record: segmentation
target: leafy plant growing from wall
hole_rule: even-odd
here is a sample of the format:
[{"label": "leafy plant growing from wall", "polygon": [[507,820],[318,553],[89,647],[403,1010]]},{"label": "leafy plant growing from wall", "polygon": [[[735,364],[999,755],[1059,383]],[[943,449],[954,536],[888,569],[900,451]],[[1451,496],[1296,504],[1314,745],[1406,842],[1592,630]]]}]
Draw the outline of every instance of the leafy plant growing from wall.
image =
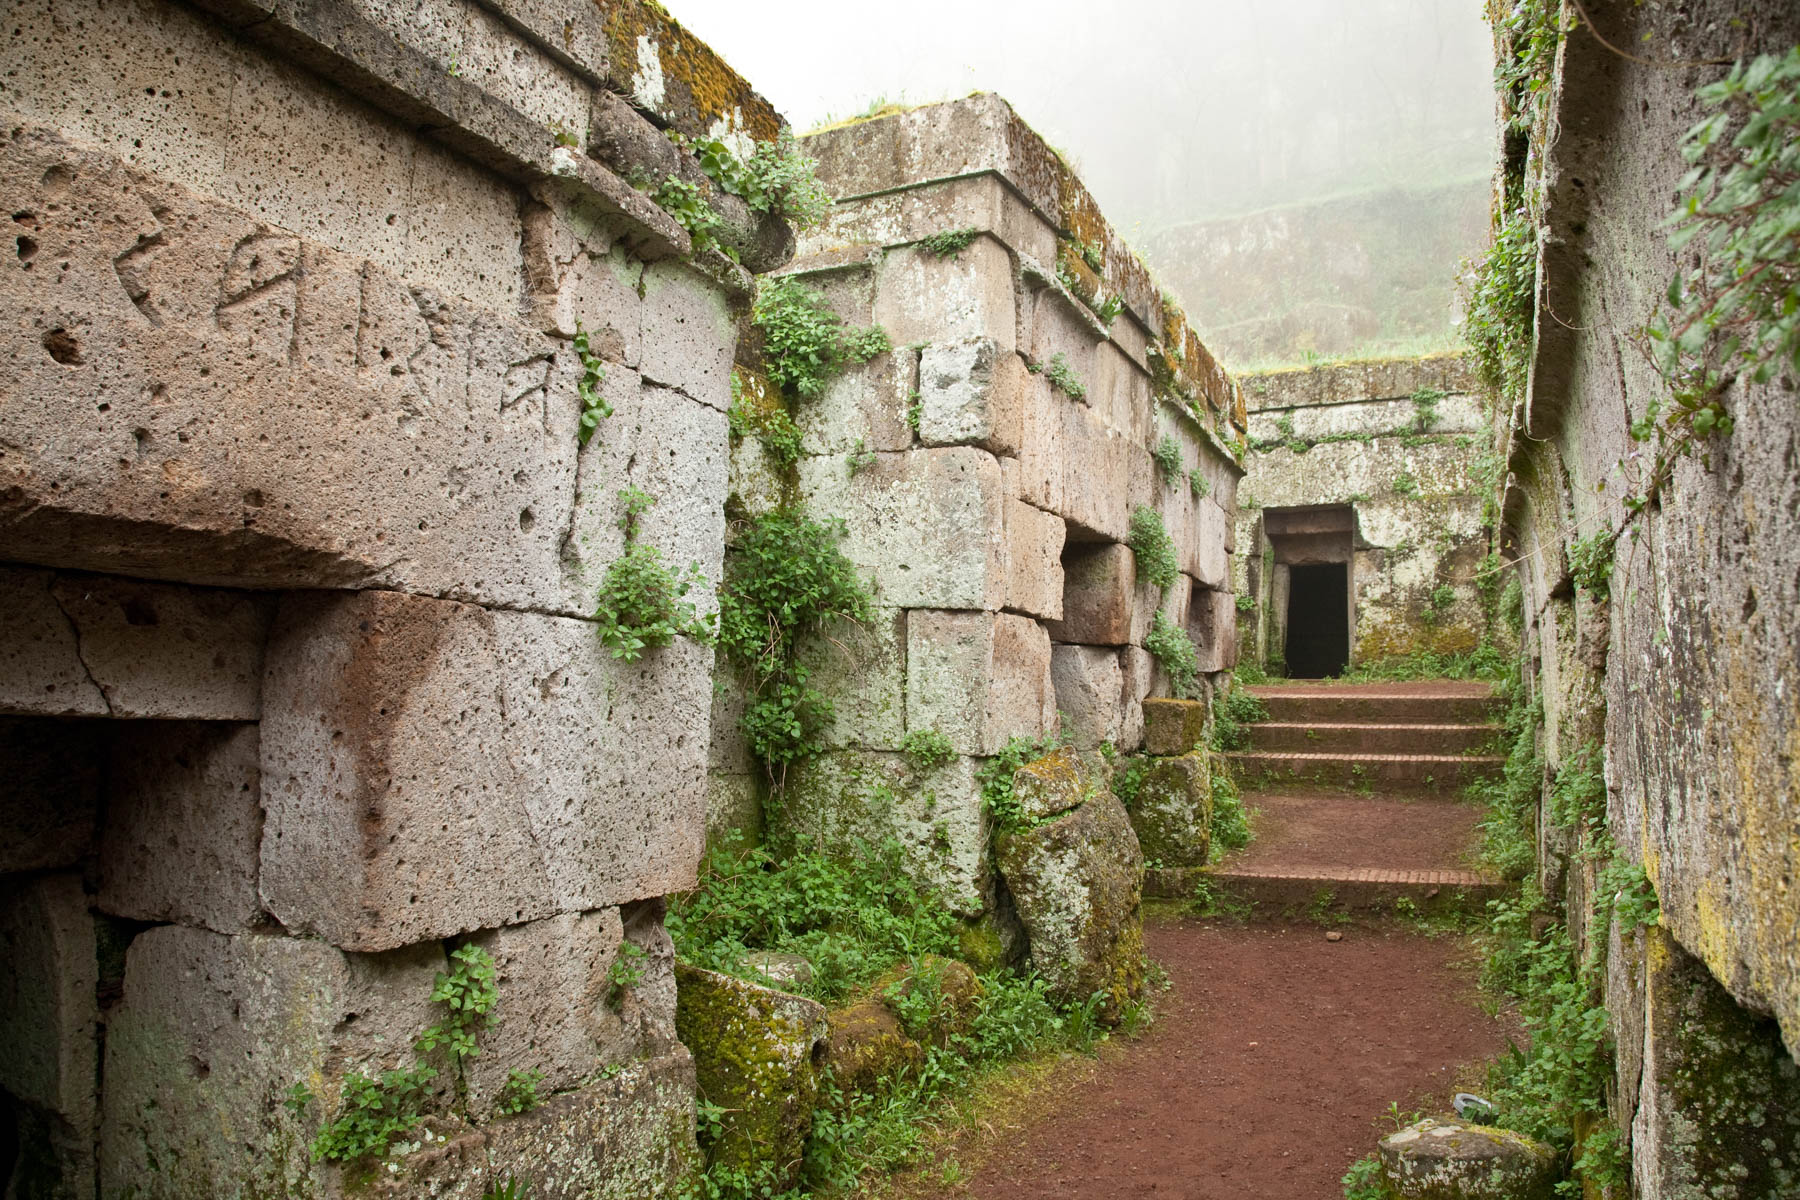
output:
[{"label": "leafy plant growing from wall", "polygon": [[1179,445],[1171,435],[1165,434],[1158,440],[1150,454],[1165,482],[1182,478],[1182,458]]},{"label": "leafy plant growing from wall", "polygon": [[1198,674],[1198,655],[1195,646],[1184,630],[1174,624],[1159,610],[1153,615],[1152,624],[1144,639],[1144,647],[1157,661],[1169,678],[1172,695],[1179,698],[1193,698],[1193,690]]},{"label": "leafy plant growing from wall", "polygon": [[578,443],[585,446],[598,427],[601,420],[613,415],[613,407],[598,391],[605,378],[602,360],[591,351],[589,337],[579,320],[573,346],[583,369],[582,376],[576,385],[581,406],[578,428]]},{"label": "leafy plant growing from wall", "polygon": [[848,331],[822,294],[793,277],[782,276],[760,282],[751,318],[762,335],[767,377],[784,392],[796,399],[813,399],[823,394],[827,386],[850,364],[865,362],[892,349],[886,333],[877,327]]},{"label": "leafy plant growing from wall", "polygon": [[710,645],[712,634],[709,624],[685,596],[704,581],[697,564],[691,564],[685,573],[677,575],[664,562],[657,548],[637,542],[639,517],[655,502],[653,498],[630,486],[618,493],[622,513],[619,523],[626,535],[625,551],[609,565],[601,585],[594,619],[600,639],[617,659],[635,662],[645,651],[668,645],[679,635]]},{"label": "leafy plant growing from wall", "polygon": [[1174,584],[1179,573],[1175,547],[1159,514],[1149,506],[1139,505],[1133,510],[1127,542],[1133,552],[1139,578],[1157,588],[1166,589]]},{"label": "leafy plant growing from wall", "polygon": [[748,160],[740,159],[725,140],[707,137],[686,137],[671,131],[670,139],[694,154],[701,169],[721,191],[741,197],[753,211],[777,215],[798,229],[810,228],[822,222],[834,202],[816,176],[817,162],[802,152],[791,131],[784,129],[774,141],[759,142]]},{"label": "leafy plant growing from wall", "polygon": [[921,239],[918,244],[921,249],[942,258],[956,258],[983,232],[979,227],[971,226],[931,234]]},{"label": "leafy plant growing from wall", "polygon": [[1075,374],[1068,362],[1065,354],[1058,352],[1050,360],[1044,370],[1046,377],[1052,385],[1073,400],[1080,401],[1085,399],[1087,392],[1086,386]]},{"label": "leafy plant growing from wall", "polygon": [[809,671],[795,659],[803,636],[822,633],[833,621],[865,621],[870,613],[869,591],[836,544],[844,533],[841,522],[822,524],[795,512],[777,511],[749,521],[738,535],[720,593],[719,640],[730,661],[749,676],[750,694],[741,725],[753,754],[763,761],[772,779],[780,779],[787,765],[817,752],[816,733],[833,711],[830,699],[809,684]]}]

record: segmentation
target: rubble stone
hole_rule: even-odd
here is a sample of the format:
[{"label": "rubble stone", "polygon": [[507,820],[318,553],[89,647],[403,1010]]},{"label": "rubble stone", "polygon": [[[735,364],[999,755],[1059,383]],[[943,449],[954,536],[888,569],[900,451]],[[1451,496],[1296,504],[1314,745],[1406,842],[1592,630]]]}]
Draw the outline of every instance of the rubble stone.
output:
[{"label": "rubble stone", "polygon": [[1510,1130],[1430,1117],[1381,1139],[1380,1153],[1388,1184],[1400,1200],[1551,1200],[1558,1177],[1556,1157],[1552,1149]]}]

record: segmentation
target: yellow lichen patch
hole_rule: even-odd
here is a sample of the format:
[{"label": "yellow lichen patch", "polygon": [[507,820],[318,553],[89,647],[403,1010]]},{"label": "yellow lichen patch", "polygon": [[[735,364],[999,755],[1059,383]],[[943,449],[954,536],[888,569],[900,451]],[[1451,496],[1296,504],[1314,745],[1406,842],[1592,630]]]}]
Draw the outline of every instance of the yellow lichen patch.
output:
[{"label": "yellow lichen patch", "polygon": [[[712,49],[684,29],[655,0],[595,0],[602,8],[611,61],[611,73],[623,90],[681,133],[697,136],[714,133],[721,122],[729,132],[743,132],[760,141],[774,141],[785,124],[778,112]],[[648,95],[634,82],[633,73],[641,71],[647,50],[660,70],[656,95]]]}]

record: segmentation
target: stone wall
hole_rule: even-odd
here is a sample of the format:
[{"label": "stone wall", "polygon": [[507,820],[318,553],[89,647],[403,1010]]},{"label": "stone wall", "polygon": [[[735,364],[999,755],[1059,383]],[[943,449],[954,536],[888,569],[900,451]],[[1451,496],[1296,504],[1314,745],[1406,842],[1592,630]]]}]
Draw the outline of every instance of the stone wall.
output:
[{"label": "stone wall", "polygon": [[[1188,636],[1198,655],[1202,695],[1235,663],[1236,633],[1229,574],[1243,409],[1236,389],[1104,219],[1078,179],[999,97],[982,95],[831,129],[803,142],[838,201],[825,225],[804,235],[788,273],[823,293],[849,326],[883,326],[896,349],[846,373],[821,397],[794,406],[803,446],[786,477],[749,437],[732,452],[733,509],[750,515],[789,500],[846,524],[842,548],[872,585],[877,616],[861,629],[836,631],[810,652],[815,681],[838,705],[820,756],[787,772],[779,819],[794,832],[832,844],[896,836],[964,916],[992,915],[999,900],[975,772],[1011,740],[1061,731],[1079,750],[1136,749],[1143,740],[1142,700],[1172,689],[1144,642],[1157,612]],[[769,782],[730,731],[737,718],[726,695],[714,711],[713,830],[753,827]],[[1135,508],[1157,511],[1173,540],[1180,575],[1167,590],[1141,582],[1128,538]],[[900,754],[904,737],[928,731],[949,737],[953,760],[921,775]],[[1158,469],[1151,453],[1164,440],[1179,456],[1179,470]]]},{"label": "stone wall", "polygon": [[1239,616],[1242,655],[1274,674],[1284,674],[1290,567],[1317,562],[1343,562],[1347,566],[1350,615],[1349,664],[1354,666],[1422,652],[1467,653],[1488,636],[1495,583],[1480,573],[1494,514],[1485,511],[1478,471],[1491,439],[1486,397],[1468,362],[1456,355],[1340,364],[1243,376],[1251,441],[1238,518],[1237,592],[1255,603]]},{"label": "stone wall", "polygon": [[[527,0],[204,0],[29,0],[12,6],[0,62],[0,184],[14,237],[0,271],[6,369],[0,411],[0,762],[12,777],[0,819],[0,1087],[10,1196],[327,1196],[354,1182],[307,1152],[347,1076],[408,1066],[448,952],[473,942],[498,964],[498,1022],[463,1076],[429,1085],[430,1135],[396,1149],[381,1194],[475,1196],[510,1172],[540,1196],[660,1194],[693,1152],[693,1069],[674,1032],[674,983],[661,897],[692,884],[702,845],[712,653],[683,640],[627,664],[608,655],[590,618],[605,569],[622,551],[616,492],[630,484],[658,498],[638,536],[716,584],[724,549],[727,381],[750,277],[622,181],[633,168],[701,177],[659,130],[769,139],[781,124],[766,102],[651,4],[548,5]],[[785,261],[791,233],[716,193],[726,244],[756,270]],[[539,1072],[540,1108],[503,1117],[500,1096],[511,1071]],[[579,390],[597,378],[614,414],[582,445]],[[621,992],[608,972],[628,942],[643,971]]]},{"label": "stone wall", "polygon": [[[1800,660],[1800,537],[1794,447],[1800,421],[1791,374],[1761,386],[1735,380],[1721,398],[1736,427],[1679,462],[1659,501],[1630,516],[1621,502],[1642,475],[1627,425],[1669,394],[1634,335],[1653,315],[1678,262],[1661,228],[1685,170],[1678,141],[1702,115],[1693,90],[1723,74],[1722,62],[1788,49],[1800,41],[1800,15],[1790,3],[1711,0],[1693,5],[1585,4],[1595,26],[1568,34],[1559,56],[1547,120],[1528,161],[1542,171],[1535,332],[1526,397],[1511,421],[1504,531],[1523,591],[1527,684],[1543,696],[1542,751],[1551,781],[1590,743],[1604,749],[1607,827],[1621,857],[1645,870],[1660,903],[1660,928],[1612,935],[1607,998],[1619,1060],[1611,1113],[1632,1144],[1636,1194],[1654,1200],[1684,1196],[1761,1197],[1794,1194],[1800,1138],[1792,1121],[1800,1094],[1800,923],[1793,882],[1800,869],[1800,783],[1795,767],[1800,710],[1793,665]],[[1595,881],[1593,865],[1574,860],[1545,812],[1543,881],[1563,898],[1578,928]],[[1575,586],[1570,547],[1616,533],[1607,598]],[[1608,51],[1595,36],[1638,51],[1634,58]]]}]

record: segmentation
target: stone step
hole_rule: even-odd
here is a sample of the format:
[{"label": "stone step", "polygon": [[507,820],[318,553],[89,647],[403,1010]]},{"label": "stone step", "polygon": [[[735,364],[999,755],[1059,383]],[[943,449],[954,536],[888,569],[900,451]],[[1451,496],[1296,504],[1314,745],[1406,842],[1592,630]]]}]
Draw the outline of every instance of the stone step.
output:
[{"label": "stone step", "polygon": [[1480,753],[1492,746],[1500,727],[1488,724],[1389,724],[1268,721],[1248,726],[1252,751],[1263,753],[1330,753],[1464,755]]},{"label": "stone step", "polygon": [[1261,916],[1323,917],[1340,912],[1483,912],[1488,901],[1502,895],[1505,885],[1496,877],[1459,869],[1410,869],[1264,865],[1234,866],[1228,864],[1204,868],[1155,869],[1146,872],[1145,895],[1154,898],[1193,899],[1202,887],[1218,898],[1253,907]]},{"label": "stone step", "polygon": [[1283,723],[1480,724],[1496,716],[1499,702],[1486,685],[1437,685],[1402,688],[1397,684],[1360,687],[1353,685],[1273,685],[1252,687],[1247,690],[1263,702],[1271,721]]},{"label": "stone step", "polygon": [[1226,753],[1241,786],[1247,789],[1269,789],[1308,786],[1357,790],[1378,788],[1389,791],[1430,791],[1449,794],[1478,779],[1498,777],[1505,759],[1496,755],[1466,755],[1297,752],[1250,752]]}]

